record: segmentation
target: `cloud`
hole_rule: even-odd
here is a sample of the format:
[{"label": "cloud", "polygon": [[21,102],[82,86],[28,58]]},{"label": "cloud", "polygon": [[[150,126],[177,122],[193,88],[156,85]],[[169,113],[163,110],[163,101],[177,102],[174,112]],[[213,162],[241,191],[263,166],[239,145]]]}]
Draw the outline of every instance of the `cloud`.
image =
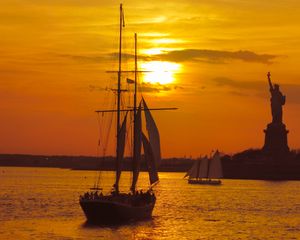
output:
[{"label": "cloud", "polygon": [[[139,60],[148,61],[154,60],[157,61],[187,62],[195,61],[198,62],[204,62],[214,64],[222,64],[226,63],[231,60],[238,60],[246,62],[268,64],[272,64],[274,59],[278,57],[277,55],[265,54],[258,54],[254,52],[250,51],[222,51],[218,50],[198,49],[186,49],[182,50],[166,51],[162,54],[150,55],[139,55]],[[102,54],[96,55],[71,55],[67,54],[59,55],[62,57],[69,58],[77,61],[84,62],[98,62],[118,57],[118,53],[113,52],[113,53]],[[125,53],[121,55],[125,59],[134,59],[134,55]]]},{"label": "cloud", "polygon": [[172,89],[176,89],[176,86],[168,85],[162,85],[158,83],[154,84],[148,83],[143,83],[141,84],[140,84],[139,88],[141,91],[142,92],[154,92],[158,93],[164,91],[171,91]]},{"label": "cloud", "polygon": [[40,73],[40,71],[23,69],[10,69],[0,68],[0,76],[5,75],[9,75],[22,74],[20,75],[29,74],[35,74]]},{"label": "cloud", "polygon": [[[213,78],[214,85],[215,84],[219,87],[226,87],[230,89],[228,93],[239,96],[249,96],[254,95],[260,97],[266,98],[269,94],[269,87],[267,81],[266,82],[262,81],[238,81],[234,80],[224,77]],[[286,95],[287,100],[287,104],[290,103],[300,104],[300,84],[280,84],[279,82],[281,92],[285,95]]]},{"label": "cloud", "polygon": [[266,87],[268,87],[267,82],[257,81],[238,81],[234,80],[224,77],[216,77],[218,78],[214,78],[213,81],[216,85],[221,86],[228,86],[237,89],[247,89],[258,90],[263,89],[264,91]]},{"label": "cloud", "polygon": [[268,54],[258,54],[254,52],[248,51],[222,51],[218,50],[198,49],[185,49],[183,50],[176,50],[157,55],[155,57],[162,60],[178,62],[193,61],[201,61],[211,63],[225,63],[229,60],[240,60],[246,62],[253,62],[265,64],[272,64],[274,59],[279,56]]},{"label": "cloud", "polygon": [[108,91],[109,90],[106,86],[106,88],[94,85],[89,85],[89,90],[92,91]]},{"label": "cloud", "polygon": [[[89,63],[100,63],[114,61],[118,62],[117,61],[118,57],[118,53],[116,52],[110,52],[112,53],[96,54],[83,54],[79,55],[67,54],[59,54],[57,55],[58,57],[70,59],[77,62],[82,63],[88,64]],[[134,61],[135,56],[133,54],[123,53],[122,55],[122,59],[125,60],[130,60]],[[141,55],[137,57],[139,58],[137,59],[145,61],[150,61],[152,60],[149,56],[145,55]]]},{"label": "cloud", "polygon": [[100,62],[104,60],[105,60],[105,55],[80,55],[64,54],[60,54],[57,56],[64,58],[68,58],[74,60],[78,62],[85,63],[91,63],[89,62],[95,63]]},{"label": "cloud", "polygon": [[[138,87],[139,91],[146,93],[156,93],[181,89],[183,89],[183,87],[175,85],[170,84],[166,85],[164,85],[157,83],[153,84],[151,83],[144,83],[146,82],[139,84]],[[103,87],[94,85],[89,85],[89,90],[92,91],[110,91],[111,89],[107,87]],[[131,88],[130,92],[132,90]]]},{"label": "cloud", "polygon": [[139,85],[139,88],[142,93],[143,92],[156,92],[156,93],[169,91],[176,90],[182,90],[185,88],[183,87],[178,85],[170,84],[166,84],[154,83],[156,84],[144,82]]},{"label": "cloud", "polygon": [[[126,53],[122,53],[122,58],[125,59],[132,59],[134,62],[135,55],[133,54]],[[138,58],[140,60],[147,61],[151,61],[151,56],[145,55],[139,55]],[[105,56],[110,58],[114,58],[117,59],[119,53],[115,52],[107,54]]]},{"label": "cloud", "polygon": [[244,93],[240,91],[235,91],[233,90],[228,92],[232,95],[244,97],[245,96],[250,96],[246,93]]}]

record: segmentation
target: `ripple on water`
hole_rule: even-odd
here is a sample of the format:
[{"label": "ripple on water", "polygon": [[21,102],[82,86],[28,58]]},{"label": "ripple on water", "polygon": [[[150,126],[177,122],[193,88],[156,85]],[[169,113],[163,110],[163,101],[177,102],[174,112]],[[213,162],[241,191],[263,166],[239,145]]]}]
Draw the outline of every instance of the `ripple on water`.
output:
[{"label": "ripple on water", "polygon": [[[224,180],[222,187],[188,185],[181,173],[162,173],[161,182],[156,188],[157,200],[152,220],[124,226],[112,227],[86,226],[84,216],[78,204],[78,196],[87,189],[94,181],[95,173],[88,171],[72,171],[61,169],[18,168],[5,168],[5,174],[1,176],[0,187],[0,222],[0,239],[52,239],[98,239],[204,239],[297,239],[300,234],[300,182],[271,183],[260,181]],[[106,191],[110,189],[115,174],[111,172],[104,172],[103,186]],[[140,185],[147,186],[148,177],[146,173],[142,173]],[[129,182],[124,180],[121,187],[124,188],[129,186]],[[129,179],[130,175],[125,172],[123,177]]]}]

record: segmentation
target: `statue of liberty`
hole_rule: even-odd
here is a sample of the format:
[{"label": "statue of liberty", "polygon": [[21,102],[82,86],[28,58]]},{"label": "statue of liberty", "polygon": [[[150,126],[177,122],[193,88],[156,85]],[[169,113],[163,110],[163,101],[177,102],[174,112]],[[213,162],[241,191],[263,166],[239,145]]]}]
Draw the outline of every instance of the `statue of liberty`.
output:
[{"label": "statue of liberty", "polygon": [[269,154],[273,157],[271,159],[284,160],[286,155],[290,152],[288,145],[288,140],[287,135],[289,131],[287,130],[285,125],[283,122],[282,113],[283,115],[282,106],[285,104],[286,98],[281,92],[278,84],[272,84],[271,80],[271,76],[270,71],[267,75],[270,89],[271,97],[271,102],[272,122],[267,125],[267,129],[264,130],[265,134],[265,142],[263,148],[264,152]]},{"label": "statue of liberty", "polygon": [[278,84],[274,84],[274,87],[271,81],[271,75],[269,71],[268,74],[267,73],[270,88],[271,98],[271,103],[272,119],[272,123],[277,123],[282,124],[282,107],[285,103],[285,101],[286,97],[280,92]]}]

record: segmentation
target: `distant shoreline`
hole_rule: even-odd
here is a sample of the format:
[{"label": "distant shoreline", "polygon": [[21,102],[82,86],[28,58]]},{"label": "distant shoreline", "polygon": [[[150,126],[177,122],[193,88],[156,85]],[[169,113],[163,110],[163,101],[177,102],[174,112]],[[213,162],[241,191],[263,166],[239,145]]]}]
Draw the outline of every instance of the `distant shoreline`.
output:
[{"label": "distant shoreline", "polygon": [[[104,170],[113,171],[115,167],[115,158],[110,156],[105,158],[101,157],[81,156],[57,156],[37,155],[15,154],[0,154],[0,166],[30,167],[42,167],[65,168],[75,170]],[[193,163],[193,159],[183,158],[169,158],[167,159],[163,159],[159,171],[172,172],[184,172],[188,170]],[[123,171],[130,171],[132,163],[131,162],[131,158],[125,158],[123,162]],[[147,171],[146,164],[142,159],[141,167],[141,171]]]},{"label": "distant shoreline", "polygon": [[[261,150],[256,150],[250,149],[231,156],[226,155],[221,158],[222,162],[224,178],[231,179],[244,179],[267,180],[300,180],[300,154],[295,152],[290,153],[289,155],[279,160],[269,158],[262,154]],[[100,170],[109,171],[113,171],[115,166],[114,157],[108,157],[104,158],[85,156],[57,156],[37,155],[15,154],[0,154],[0,166],[13,167],[40,167],[59,168],[75,170],[86,170],[95,171]],[[159,172],[187,172],[193,164],[194,159],[186,158],[167,158],[162,160],[159,168]],[[123,171],[131,171],[131,158],[125,158],[123,164]],[[141,171],[147,171],[146,165],[142,158]]]}]

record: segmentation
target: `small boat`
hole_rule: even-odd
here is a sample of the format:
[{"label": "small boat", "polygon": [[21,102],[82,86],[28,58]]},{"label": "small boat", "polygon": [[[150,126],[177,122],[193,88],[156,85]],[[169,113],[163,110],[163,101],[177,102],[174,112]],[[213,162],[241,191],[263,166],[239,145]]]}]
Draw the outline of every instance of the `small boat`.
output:
[{"label": "small boat", "polygon": [[[134,91],[127,91],[131,94],[133,92],[133,107],[122,106],[121,95],[125,90],[121,88],[122,76],[122,66],[122,29],[124,26],[124,18],[122,3],[120,6],[120,29],[119,60],[118,79],[117,89],[114,90],[117,96],[117,108],[110,110],[102,110],[96,111],[102,115],[109,113],[117,115],[116,134],[105,134],[117,137],[116,144],[116,150],[115,181],[112,191],[107,194],[103,193],[102,189],[99,185],[99,178],[96,185],[79,198],[79,202],[88,222],[99,224],[121,224],[151,218],[153,209],[156,202],[156,197],[153,188],[158,182],[159,178],[157,170],[161,159],[160,140],[159,132],[150,110],[171,110],[175,108],[161,108],[149,109],[144,99],[140,99],[139,104],[137,104],[137,80],[137,36],[135,33],[135,71],[133,71],[136,79],[132,80],[127,78],[127,83],[134,85]],[[124,158],[125,145],[132,147],[132,181],[130,189],[126,192],[119,191],[119,183],[122,171],[122,165]],[[150,184],[148,190],[137,190],[137,183],[139,175],[142,156],[141,151],[143,147],[144,157],[149,174]],[[142,130],[142,112],[144,113],[146,124],[146,135]],[[127,119],[134,121],[127,125]],[[132,137],[133,141],[128,141],[128,136]],[[129,126],[133,126],[131,130]]]},{"label": "small boat", "polygon": [[219,185],[221,184],[221,180],[219,179],[223,177],[222,165],[221,164],[220,155],[218,151],[216,151],[213,156],[210,160],[207,156],[204,157],[195,161],[194,165],[192,167],[187,173],[184,177],[188,177],[188,183],[190,184],[194,184],[215,185]]}]

